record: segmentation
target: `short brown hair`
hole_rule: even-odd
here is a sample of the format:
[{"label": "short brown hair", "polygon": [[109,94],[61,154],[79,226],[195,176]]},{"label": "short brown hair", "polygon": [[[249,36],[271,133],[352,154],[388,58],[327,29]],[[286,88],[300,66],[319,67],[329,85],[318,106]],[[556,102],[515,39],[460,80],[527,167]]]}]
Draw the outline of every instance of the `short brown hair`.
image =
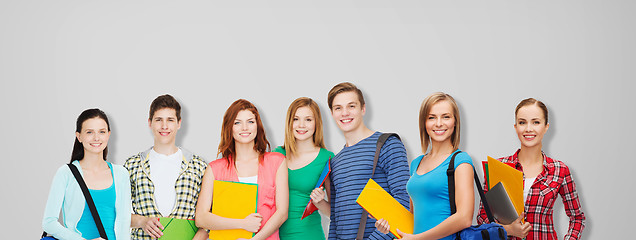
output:
[{"label": "short brown hair", "polygon": [[265,152],[269,151],[270,145],[266,137],[265,130],[261,120],[261,118],[256,107],[250,102],[244,99],[239,99],[232,103],[225,113],[223,119],[221,133],[221,141],[218,148],[218,153],[221,153],[224,158],[229,162],[228,167],[232,167],[235,166],[236,149],[235,148],[235,140],[232,135],[233,125],[239,112],[243,110],[249,110],[255,115],[255,119],[257,126],[256,138],[254,140],[254,150],[259,153],[259,161],[262,161]]},{"label": "short brown hair", "polygon": [[286,151],[287,155],[294,155],[296,152],[296,141],[293,132],[293,123],[295,114],[298,109],[302,107],[309,107],[314,115],[315,123],[315,130],[313,136],[314,145],[321,148],[325,148],[323,133],[323,129],[321,115],[319,107],[316,102],[309,98],[305,97],[301,97],[293,101],[289,107],[287,112],[285,130],[285,138],[283,147]]},{"label": "short brown hair", "polygon": [[545,124],[548,124],[548,110],[545,104],[542,102],[533,98],[529,98],[522,100],[517,106],[515,110],[515,119],[516,119],[519,109],[525,106],[532,105],[536,105],[543,111],[545,120]]},{"label": "short brown hair", "polygon": [[453,113],[455,120],[455,126],[453,134],[451,136],[451,141],[453,148],[453,152],[459,148],[460,140],[460,117],[458,107],[453,97],[448,94],[440,92],[436,92],[427,97],[422,103],[420,110],[419,117],[419,126],[422,152],[425,154],[430,144],[430,137],[426,129],[426,123],[427,117],[433,105],[439,102],[444,101],[448,101],[451,105],[453,109]]},{"label": "short brown hair", "polygon": [[363,95],[360,89],[359,89],[353,84],[349,82],[344,82],[338,84],[331,89],[328,94],[328,105],[331,111],[332,109],[333,111],[332,107],[333,101],[336,96],[341,93],[346,92],[354,92],[358,95],[358,99],[361,105],[361,107],[366,105],[365,104],[365,103]]},{"label": "short brown hair", "polygon": [[179,103],[175,98],[168,94],[164,94],[155,98],[151,104],[149,114],[149,119],[150,121],[153,117],[156,111],[166,108],[173,109],[175,110],[177,119],[179,122],[181,119],[181,107]]}]

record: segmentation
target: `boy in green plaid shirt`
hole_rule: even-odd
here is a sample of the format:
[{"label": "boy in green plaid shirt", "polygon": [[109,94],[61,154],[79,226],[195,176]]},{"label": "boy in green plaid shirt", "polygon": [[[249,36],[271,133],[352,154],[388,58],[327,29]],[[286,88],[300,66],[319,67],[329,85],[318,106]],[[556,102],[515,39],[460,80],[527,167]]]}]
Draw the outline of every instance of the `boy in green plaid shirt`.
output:
[{"label": "boy in green plaid shirt", "polygon": [[[131,221],[132,233],[132,239],[155,239],[161,237],[164,226],[159,221],[159,217],[165,217],[194,220],[195,214],[195,208],[200,189],[201,179],[205,171],[207,164],[203,159],[175,145],[176,134],[181,125],[180,104],[171,96],[167,94],[157,97],[152,103],[150,109],[148,123],[154,137],[154,146],[133,156],[126,160],[124,167],[129,171],[132,195],[132,204],[133,212]],[[199,229],[193,239],[207,239],[208,233],[203,229]]]}]

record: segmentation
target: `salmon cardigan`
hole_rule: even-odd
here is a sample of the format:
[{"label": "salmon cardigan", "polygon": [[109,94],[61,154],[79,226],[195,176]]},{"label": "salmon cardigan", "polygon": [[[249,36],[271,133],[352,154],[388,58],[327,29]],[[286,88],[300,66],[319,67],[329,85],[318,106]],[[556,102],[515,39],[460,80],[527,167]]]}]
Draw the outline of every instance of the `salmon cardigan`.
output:
[{"label": "salmon cardigan", "polygon": [[[268,152],[263,155],[263,160],[259,162],[257,183],[258,189],[257,212],[262,215],[263,219],[261,227],[265,225],[266,223],[276,211],[276,174],[281,163],[285,160],[285,156],[279,153],[272,152]],[[209,167],[213,172],[215,180],[232,181],[239,182],[237,172],[235,166],[230,166],[227,158],[221,158],[209,163]],[[266,239],[268,240],[279,240],[279,233],[278,230]]]}]

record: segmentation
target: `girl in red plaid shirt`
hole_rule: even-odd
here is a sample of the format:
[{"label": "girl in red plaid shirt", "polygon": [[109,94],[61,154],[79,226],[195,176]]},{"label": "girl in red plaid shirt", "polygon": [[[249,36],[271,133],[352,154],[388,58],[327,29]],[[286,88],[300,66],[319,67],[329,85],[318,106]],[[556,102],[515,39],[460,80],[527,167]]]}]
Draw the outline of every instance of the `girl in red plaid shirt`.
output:
[{"label": "girl in red plaid shirt", "polygon": [[[524,191],[525,203],[524,212],[519,218],[509,225],[504,225],[510,239],[516,239],[525,238],[529,240],[539,239],[543,240],[558,239],[553,224],[553,206],[558,195],[561,195],[565,210],[570,220],[568,231],[563,239],[579,239],[585,223],[585,217],[582,211],[576,188],[568,167],[563,162],[547,157],[542,151],[542,138],[549,128],[547,107],[540,101],[529,97],[519,103],[515,111],[515,128],[522,147],[511,156],[498,159],[505,163],[511,163],[524,174]],[[488,222],[483,206],[480,206],[480,211],[476,221],[481,224]]]}]

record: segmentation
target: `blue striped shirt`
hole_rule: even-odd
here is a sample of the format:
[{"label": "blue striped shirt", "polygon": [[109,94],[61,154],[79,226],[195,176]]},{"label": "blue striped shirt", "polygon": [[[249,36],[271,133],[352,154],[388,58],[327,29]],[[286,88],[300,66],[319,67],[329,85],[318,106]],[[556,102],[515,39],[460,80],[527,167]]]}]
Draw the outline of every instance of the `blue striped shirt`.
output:
[{"label": "blue striped shirt", "polygon": [[[352,146],[344,147],[331,161],[331,221],[329,229],[329,239],[355,239],[358,229],[363,209],[355,202],[371,175],[373,166],[373,159],[375,154],[377,141],[382,132],[375,132],[374,134]],[[399,202],[409,209],[409,197],[406,190],[406,184],[409,178],[409,170],[405,147],[400,140],[393,136],[388,138],[381,150],[373,179]],[[392,239],[388,235],[380,233],[374,226],[375,219],[368,218],[366,225],[364,239]]]}]

